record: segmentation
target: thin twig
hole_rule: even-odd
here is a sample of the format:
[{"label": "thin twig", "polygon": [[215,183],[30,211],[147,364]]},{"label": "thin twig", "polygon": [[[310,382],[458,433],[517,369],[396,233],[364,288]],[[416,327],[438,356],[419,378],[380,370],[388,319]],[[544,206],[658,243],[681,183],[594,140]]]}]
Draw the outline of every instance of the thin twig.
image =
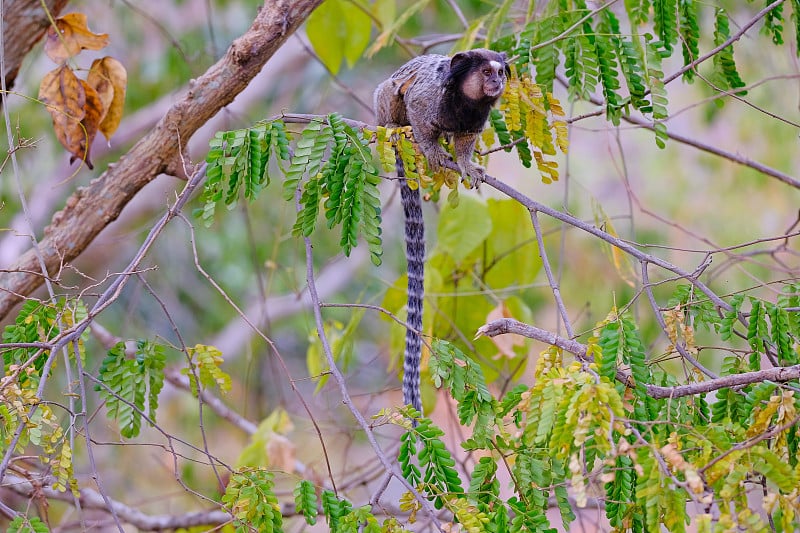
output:
[{"label": "thin twig", "polygon": [[317,332],[332,375],[339,387],[342,401],[348,408],[363,431],[367,439],[386,471],[399,480],[417,499],[429,515],[432,521],[439,530],[443,532],[441,524],[428,500],[412,485],[408,482],[399,470],[396,463],[390,461],[378,442],[371,428],[351,399],[344,377],[336,363],[326,334],[321,312],[320,300],[316,288],[314,276],[314,268],[311,239],[304,238],[306,261],[306,275],[309,292],[314,303],[313,309]]},{"label": "thin twig", "polygon": [[541,227],[536,210],[531,210],[530,215],[535,231],[540,255],[545,272],[552,291],[554,299],[565,327],[568,337],[573,338],[575,336],[570,319],[560,292],[559,284],[553,274],[546,251]]}]

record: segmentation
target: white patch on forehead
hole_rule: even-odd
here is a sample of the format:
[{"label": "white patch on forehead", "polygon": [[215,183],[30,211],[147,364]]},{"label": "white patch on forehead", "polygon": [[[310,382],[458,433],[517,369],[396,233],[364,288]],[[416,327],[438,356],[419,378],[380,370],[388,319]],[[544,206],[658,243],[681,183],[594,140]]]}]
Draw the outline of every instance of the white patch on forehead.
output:
[{"label": "white patch on forehead", "polygon": [[502,65],[497,61],[492,60],[492,61],[489,62],[492,68],[496,70],[494,71],[498,71],[501,69]]}]

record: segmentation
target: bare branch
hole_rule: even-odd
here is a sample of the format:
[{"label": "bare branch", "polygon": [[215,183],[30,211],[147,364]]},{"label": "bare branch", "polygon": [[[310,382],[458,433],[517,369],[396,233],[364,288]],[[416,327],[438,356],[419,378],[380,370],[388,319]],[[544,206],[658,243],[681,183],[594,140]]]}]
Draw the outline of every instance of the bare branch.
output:
[{"label": "bare branch", "polygon": [[[174,515],[148,515],[139,510],[109,498],[111,510],[106,504],[101,494],[93,489],[84,488],[80,490],[79,500],[82,509],[101,510],[105,512],[114,512],[122,522],[132,525],[143,531],[155,531],[170,530],[202,526],[213,526],[225,524],[232,520],[231,515],[224,511],[218,510],[213,510]],[[48,499],[62,501],[73,504],[73,498],[71,493],[58,491],[51,488],[48,483],[36,484],[17,476],[7,475],[3,486],[25,497],[34,498],[42,496]]]}]

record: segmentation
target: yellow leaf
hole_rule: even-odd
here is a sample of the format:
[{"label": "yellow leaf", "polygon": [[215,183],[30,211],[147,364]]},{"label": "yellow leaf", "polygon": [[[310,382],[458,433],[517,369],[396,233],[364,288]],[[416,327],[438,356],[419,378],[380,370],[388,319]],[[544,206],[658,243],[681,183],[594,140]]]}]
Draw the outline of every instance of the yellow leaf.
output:
[{"label": "yellow leaf", "polygon": [[70,13],[56,20],[55,27],[50,26],[47,31],[44,47],[46,54],[55,62],[59,64],[63,63],[69,58],[76,55],[83,49],[98,50],[108,45],[108,34],[95,34],[88,29],[86,14],[80,13]]}]

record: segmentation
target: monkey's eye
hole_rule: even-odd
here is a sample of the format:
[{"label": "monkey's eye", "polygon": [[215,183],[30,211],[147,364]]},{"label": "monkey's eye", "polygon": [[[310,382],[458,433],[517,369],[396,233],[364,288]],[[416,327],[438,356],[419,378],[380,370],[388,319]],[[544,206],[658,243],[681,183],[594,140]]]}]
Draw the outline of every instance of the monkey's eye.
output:
[{"label": "monkey's eye", "polygon": [[490,69],[484,69],[483,71],[484,75],[489,76],[493,73],[492,72]]}]

